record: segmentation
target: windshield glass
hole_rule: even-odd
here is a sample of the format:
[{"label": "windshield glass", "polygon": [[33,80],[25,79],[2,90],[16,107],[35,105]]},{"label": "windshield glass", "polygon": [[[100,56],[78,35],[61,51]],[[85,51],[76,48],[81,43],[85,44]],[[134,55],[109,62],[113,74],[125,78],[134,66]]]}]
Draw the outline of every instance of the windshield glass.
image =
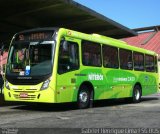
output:
[{"label": "windshield glass", "polygon": [[53,60],[54,50],[55,45],[54,41],[43,41],[39,42],[17,42],[11,45],[9,56],[8,60],[6,73],[9,74],[17,76],[33,76],[46,75],[51,73],[52,71]]}]

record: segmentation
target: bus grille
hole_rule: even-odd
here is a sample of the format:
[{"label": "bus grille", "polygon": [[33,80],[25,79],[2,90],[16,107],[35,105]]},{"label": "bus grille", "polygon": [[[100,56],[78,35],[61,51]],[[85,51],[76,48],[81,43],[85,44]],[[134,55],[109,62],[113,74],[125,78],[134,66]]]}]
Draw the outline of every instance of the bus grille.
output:
[{"label": "bus grille", "polygon": [[15,99],[22,100],[34,100],[36,97],[36,95],[29,95],[29,94],[25,97],[20,97],[20,95],[16,94],[14,94]]},{"label": "bus grille", "polygon": [[33,93],[38,90],[36,89],[24,89],[26,90],[22,89],[13,89],[15,93],[16,92],[28,92]]}]

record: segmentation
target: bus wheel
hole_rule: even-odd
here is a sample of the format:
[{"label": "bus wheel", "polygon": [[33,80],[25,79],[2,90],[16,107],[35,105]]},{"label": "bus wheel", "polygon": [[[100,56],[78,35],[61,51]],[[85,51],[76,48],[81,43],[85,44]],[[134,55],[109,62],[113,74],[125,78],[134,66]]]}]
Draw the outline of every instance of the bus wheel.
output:
[{"label": "bus wheel", "polygon": [[78,98],[77,102],[78,104],[78,108],[83,109],[88,108],[90,104],[90,92],[87,86],[83,85],[80,89],[78,94]]},{"label": "bus wheel", "polygon": [[135,103],[139,103],[141,99],[141,87],[138,85],[136,85],[133,90],[133,102]]}]

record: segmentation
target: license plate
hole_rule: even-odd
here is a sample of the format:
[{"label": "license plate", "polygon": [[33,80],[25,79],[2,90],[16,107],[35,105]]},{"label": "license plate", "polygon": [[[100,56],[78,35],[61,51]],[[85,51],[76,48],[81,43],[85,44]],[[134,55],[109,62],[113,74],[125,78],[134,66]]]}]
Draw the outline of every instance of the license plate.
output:
[{"label": "license plate", "polygon": [[24,98],[28,97],[28,93],[20,93],[20,98]]}]

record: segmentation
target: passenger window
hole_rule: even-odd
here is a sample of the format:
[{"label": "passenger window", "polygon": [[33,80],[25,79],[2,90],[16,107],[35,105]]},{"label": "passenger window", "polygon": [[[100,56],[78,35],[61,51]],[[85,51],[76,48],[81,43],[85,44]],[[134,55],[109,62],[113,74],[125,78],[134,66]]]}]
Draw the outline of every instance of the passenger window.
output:
[{"label": "passenger window", "polygon": [[82,41],[82,61],[83,65],[90,66],[95,66],[99,67],[98,66],[100,67],[102,65],[101,60],[101,45],[93,42],[86,41]]},{"label": "passenger window", "polygon": [[120,61],[120,65],[121,69],[123,69],[132,70],[133,68],[132,55],[132,51],[127,50],[123,49],[120,49],[119,52]]},{"label": "passenger window", "polygon": [[79,68],[79,59],[78,44],[74,42],[66,41],[61,41],[60,47],[59,49],[59,53],[58,68],[58,73],[60,74],[71,71],[76,70]]},{"label": "passenger window", "polygon": [[155,72],[158,72],[158,68],[157,65],[158,67],[157,62],[157,56],[155,56]]},{"label": "passenger window", "polygon": [[145,55],[145,63],[146,71],[149,72],[154,72],[155,71],[154,68],[154,57],[150,55]]},{"label": "passenger window", "polygon": [[119,68],[118,55],[118,48],[113,47],[109,46],[103,45],[103,66],[107,68]]},{"label": "passenger window", "polygon": [[134,70],[139,71],[144,71],[144,55],[142,53],[134,52],[133,56],[134,54]]}]

